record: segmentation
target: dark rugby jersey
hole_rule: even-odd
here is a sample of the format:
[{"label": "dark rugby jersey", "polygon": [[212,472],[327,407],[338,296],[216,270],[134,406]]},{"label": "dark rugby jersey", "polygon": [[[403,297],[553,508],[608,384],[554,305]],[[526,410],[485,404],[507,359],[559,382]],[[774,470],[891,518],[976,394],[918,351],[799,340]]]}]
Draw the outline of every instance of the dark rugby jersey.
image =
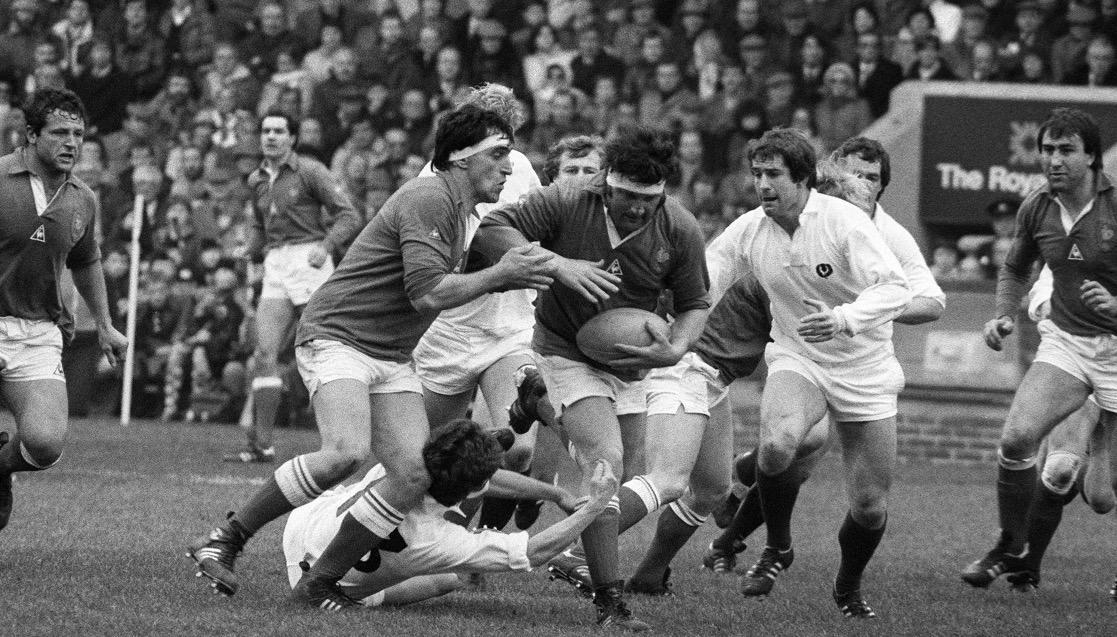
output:
[{"label": "dark rugby jersey", "polygon": [[261,167],[252,172],[247,181],[253,192],[253,226],[263,239],[265,251],[283,245],[325,241],[329,244],[328,250],[344,246],[360,231],[360,219],[343,187],[323,164],[314,159],[291,153],[290,157],[279,165],[277,178],[271,183],[268,172]]},{"label": "dark rugby jersey", "polygon": [[691,349],[707,363],[719,371],[719,379],[726,385],[753,372],[763,357],[766,344],[770,342],[771,320],[768,296],[754,276],[747,272],[743,277],[730,286],[722,298],[711,311],[701,336]]},{"label": "dark rugby jersey", "polygon": [[298,326],[296,345],[318,338],[342,342],[376,359],[407,362],[418,340],[437,316],[437,312],[420,314],[411,302],[425,296],[448,274],[461,270],[466,220],[472,210],[472,204],[467,205],[458,185],[442,173],[435,177],[411,180],[394,193],[356,239],[332,275],[310,298]]},{"label": "dark rugby jersey", "polygon": [[997,316],[1015,316],[1035,261],[1039,257],[1051,268],[1054,280],[1050,318],[1059,328],[1068,333],[1083,336],[1117,334],[1117,319],[1110,318],[1093,311],[1081,301],[1080,287],[1085,279],[1097,281],[1111,294],[1117,294],[1117,191],[1106,175],[1097,173],[1097,190],[1092,209],[1079,219],[1068,234],[1062,226],[1060,206],[1046,186],[1029,195],[1018,210],[1014,242],[999,273],[997,288]]},{"label": "dark rugby jersey", "polygon": [[605,269],[618,275],[621,280],[618,291],[604,303],[592,303],[558,282],[540,294],[536,302],[536,326],[532,348],[541,353],[591,363],[577,348],[576,335],[579,328],[595,315],[610,309],[629,306],[654,312],[661,292],[666,289],[672,292],[675,312],[709,308],[708,277],[705,264],[703,236],[694,216],[669,195],[646,225],[614,248],[610,242],[603,199],[604,175],[599,175],[582,189],[558,186],[534,190],[518,202],[491,212],[481,223],[480,236],[488,226],[509,226],[518,230],[530,241],[539,241],[541,246],[564,257],[592,261],[603,261]]},{"label": "dark rugby jersey", "polygon": [[77,178],[70,175],[62,184],[56,194],[46,193],[49,203],[43,214],[37,215],[30,177],[31,173],[24,159],[24,148],[0,158],[0,316],[52,321],[59,325],[67,339],[73,335],[72,312],[66,307],[59,284],[63,266],[75,269],[100,261],[100,253],[95,238],[94,219],[97,203],[93,191]]}]

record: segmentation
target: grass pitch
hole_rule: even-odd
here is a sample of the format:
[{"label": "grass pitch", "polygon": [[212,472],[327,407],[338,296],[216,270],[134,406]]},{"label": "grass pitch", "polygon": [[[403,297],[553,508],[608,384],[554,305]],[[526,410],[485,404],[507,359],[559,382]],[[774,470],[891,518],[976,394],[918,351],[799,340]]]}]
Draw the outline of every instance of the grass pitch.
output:
[{"label": "grass pitch", "polygon": [[[12,522],[0,535],[0,635],[509,635],[572,635],[594,630],[592,607],[564,584],[549,582],[544,572],[489,577],[486,591],[461,592],[404,609],[359,611],[338,616],[289,607],[280,542],[282,520],[262,530],[237,565],[243,585],[234,599],[211,595],[184,554],[184,545],[241,503],[270,472],[271,467],[223,464],[219,457],[243,438],[235,427],[138,422],[126,430],[110,418],[73,420],[65,461],[49,471],[18,476]],[[1079,501],[1069,507],[1048,555],[1039,592],[1029,595],[1013,594],[1000,580],[987,590],[973,590],[959,580],[959,569],[987,549],[995,534],[994,467],[900,465],[894,486],[888,532],[867,574],[864,591],[882,620],[869,623],[842,619],[829,596],[838,557],[836,534],[847,506],[836,460],[828,459],[804,489],[795,513],[796,560],[767,600],[743,599],[736,591],[736,577],[718,577],[698,569],[702,550],[717,531],[709,522],[674,563],[674,599],[631,598],[633,611],[664,635],[815,635],[848,634],[900,635],[1113,634],[1117,621],[1117,605],[1106,594],[1117,566],[1114,516],[1095,516]],[[655,529],[650,518],[621,538],[622,574],[631,571]],[[317,437],[313,432],[282,430],[278,438],[282,458],[314,448]],[[740,564],[746,568],[757,556],[763,538],[754,537]],[[551,522],[559,514],[548,506],[542,521]]]}]

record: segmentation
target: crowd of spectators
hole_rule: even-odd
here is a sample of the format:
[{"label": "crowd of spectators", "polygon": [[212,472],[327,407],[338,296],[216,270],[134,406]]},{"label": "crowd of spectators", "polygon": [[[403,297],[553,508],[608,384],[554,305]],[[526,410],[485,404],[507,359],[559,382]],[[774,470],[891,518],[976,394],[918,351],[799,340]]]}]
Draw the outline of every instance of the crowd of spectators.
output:
[{"label": "crowd of spectators", "polygon": [[[134,194],[145,196],[141,239],[144,292],[140,315],[146,371],[163,373],[164,391],[183,392],[171,382],[220,382],[228,362],[245,364],[245,328],[213,334],[214,311],[230,312],[229,298],[250,318],[252,271],[243,260],[251,194],[244,178],[259,164],[258,116],[277,107],[300,120],[297,152],[320,159],[336,175],[367,220],[401,183],[417,174],[430,154],[435,123],[471,85],[493,81],[513,88],[531,114],[516,143],[541,170],[547,148],[567,134],[607,134],[631,120],[667,128],[677,135],[681,168],[668,186],[696,215],[710,236],[758,203],[744,159],[745,143],[772,126],[798,127],[823,154],[886,113],[892,89],[905,79],[1117,85],[1113,38],[1117,35],[1117,0],[516,0],[0,0],[0,154],[20,144],[25,130],[18,103],[38,86],[68,86],[82,98],[88,112],[86,143],[76,172],[100,198],[99,230],[113,288],[125,284],[120,267],[131,232]],[[155,408],[167,417],[189,412],[189,402],[166,398]],[[219,348],[205,343],[208,338],[233,340]],[[165,375],[168,364],[187,370]],[[192,371],[205,366],[209,381]]]}]

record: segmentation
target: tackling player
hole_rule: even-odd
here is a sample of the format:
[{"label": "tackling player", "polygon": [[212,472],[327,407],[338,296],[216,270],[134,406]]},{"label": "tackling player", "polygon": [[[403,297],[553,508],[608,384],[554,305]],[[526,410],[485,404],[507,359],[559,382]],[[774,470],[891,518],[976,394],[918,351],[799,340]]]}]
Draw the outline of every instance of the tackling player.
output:
[{"label": "tackling player", "polygon": [[[555,253],[560,268],[572,257],[598,263],[578,268],[583,280],[572,280],[560,269],[555,273],[560,284],[541,294],[536,307],[536,329],[533,342],[541,375],[550,391],[548,399],[562,420],[564,431],[575,447],[585,482],[598,459],[605,459],[620,472],[624,449],[618,417],[639,416],[645,409],[645,398],[634,370],[674,365],[699,335],[709,306],[701,232],[692,214],[663,192],[665,180],[674,167],[674,150],[667,133],[634,126],[607,142],[605,157],[606,170],[583,188],[549,188],[535,191],[519,203],[493,212],[483,221],[477,239],[479,249],[493,254],[534,240]],[[634,307],[653,311],[661,291],[671,289],[678,314],[670,334],[656,332],[652,346],[624,349],[629,355],[607,371],[583,355],[574,341],[579,328],[594,315],[614,307]],[[599,625],[646,631],[649,625],[633,617],[622,600],[623,581],[617,579],[618,504],[612,504],[582,535],[593,584]]]},{"label": "tackling player", "polygon": [[550,256],[530,245],[510,250],[492,267],[470,274],[462,274],[465,226],[477,202],[495,202],[512,167],[509,158],[513,136],[507,122],[493,112],[469,106],[443,117],[436,132],[434,164],[440,171],[436,178],[411,180],[399,189],[363,230],[331,277],[312,297],[299,325],[296,354],[301,374],[310,392],[322,439],[321,450],[286,461],[244,507],[217,528],[189,545],[189,554],[216,591],[229,595],[236,592],[235,560],[250,537],[266,523],[310,501],[351,474],[374,448],[385,469],[386,478],[369,487],[343,518],[333,539],[297,586],[293,597],[302,604],[333,609],[352,605],[335,584],[360,558],[386,540],[427,490],[430,480],[422,463],[422,449],[429,432],[419,382],[409,362],[415,345],[439,312],[500,289],[545,288],[552,282]]},{"label": "tackling player", "polygon": [[[422,503],[406,515],[401,525],[379,549],[372,551],[344,576],[340,583],[345,595],[367,606],[401,605],[447,593],[466,585],[459,575],[475,572],[528,571],[540,565],[575,540],[580,532],[605,508],[616,490],[616,479],[605,461],[598,462],[591,479],[590,499],[568,517],[530,537],[524,532],[508,534],[493,530],[472,531],[446,520],[445,514],[464,499],[485,492],[553,500],[569,512],[574,508],[573,496],[562,489],[500,469],[502,448],[512,443],[512,434],[507,430],[487,434],[477,423],[462,419],[435,429],[423,450],[424,461],[432,483]],[[284,532],[283,543],[290,585],[296,586],[306,568],[312,565],[336,533],[345,513],[369,486],[384,478],[384,467],[377,465],[358,483],[332,491],[291,513]]]},{"label": "tackling player", "polygon": [[256,347],[253,355],[254,375],[251,383],[253,415],[245,447],[225,457],[225,461],[248,462],[274,462],[275,450],[272,441],[274,424],[281,399],[283,382],[278,373],[277,356],[289,343],[291,329],[314,291],[328,279],[334,268],[332,254],[350,242],[360,230],[360,219],[343,187],[322,163],[311,157],[297,154],[292,150],[298,138],[298,121],[280,110],[270,110],[260,119],[260,140],[263,159],[259,168],[249,175],[248,182],[253,191],[252,231],[248,252],[254,257],[263,251],[263,281],[255,317]]},{"label": "tackling player", "polygon": [[1117,261],[1111,256],[1117,225],[1117,195],[1108,177],[1102,172],[1102,149],[1098,124],[1089,114],[1073,108],[1055,108],[1041,126],[1036,137],[1046,184],[1027,197],[1018,210],[1014,242],[999,273],[997,289],[997,317],[985,323],[985,343],[997,351],[1015,328],[1015,316],[1034,262],[1038,256],[1051,270],[1054,283],[1049,317],[1039,323],[1041,341],[1032,365],[1025,374],[1016,393],[1000,438],[997,490],[1001,534],[997,543],[984,557],[968,566],[962,574],[967,581],[982,573],[1019,573],[1027,570],[1027,514],[1035,493],[1036,477],[1053,496],[1067,495],[1073,483],[1057,482],[1048,471],[1037,477],[1037,454],[1041,441],[1055,426],[1081,407],[1092,392],[1105,426],[1113,426],[1117,400],[1117,302],[1111,290],[1117,290]]},{"label": "tackling player", "polygon": [[95,226],[97,200],[91,188],[71,174],[79,158],[87,119],[83,104],[73,91],[42,87],[27,98],[22,108],[26,119],[26,145],[0,158],[0,319],[0,391],[15,420],[15,435],[0,431],[0,530],[7,526],[13,506],[12,473],[47,470],[61,459],[67,428],[67,394],[61,356],[64,341],[74,337],[73,319],[59,284],[65,266],[71,269],[74,285],[87,304],[96,323],[99,345],[111,365],[125,355],[127,338],[112,327]]}]

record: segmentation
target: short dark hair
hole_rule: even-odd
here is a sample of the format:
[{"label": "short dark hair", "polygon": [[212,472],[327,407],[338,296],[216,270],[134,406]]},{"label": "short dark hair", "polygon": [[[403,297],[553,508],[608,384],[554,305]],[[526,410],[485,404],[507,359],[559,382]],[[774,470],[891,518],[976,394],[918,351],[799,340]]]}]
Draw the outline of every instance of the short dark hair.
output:
[{"label": "short dark hair", "polygon": [[86,111],[80,98],[73,92],[68,89],[48,87],[40,87],[25,102],[22,107],[27,125],[32,132],[40,134],[50,112],[59,111],[79,116],[83,123],[87,121]]},{"label": "short dark hair", "polygon": [[262,128],[264,120],[269,117],[279,117],[284,119],[289,132],[292,136],[297,137],[299,133],[299,121],[289,113],[277,107],[270,107],[258,121],[258,126]]},{"label": "short dark hair", "polygon": [[1102,169],[1102,156],[1100,130],[1096,120],[1089,114],[1079,109],[1067,107],[1059,107],[1051,110],[1047,118],[1041,125],[1036,137],[1037,147],[1041,147],[1044,135],[1049,133],[1053,138],[1066,137],[1077,135],[1082,140],[1085,153],[1091,154],[1094,158],[1089,167],[1096,171]]},{"label": "short dark hair", "polygon": [[437,170],[447,170],[450,166],[450,153],[464,149],[483,140],[494,131],[498,131],[507,136],[510,140],[514,140],[514,134],[507,121],[495,112],[469,104],[465,104],[440,119],[435,136],[435,147],[432,165]]},{"label": "short dark hair", "polygon": [[584,157],[595,151],[603,153],[605,141],[602,137],[594,135],[576,135],[562,138],[548,149],[543,169],[543,173],[548,182],[552,182],[558,177],[562,155],[567,154],[574,159]]},{"label": "short dark hair", "polygon": [[444,506],[452,506],[462,501],[470,492],[480,490],[502,464],[504,451],[511,446],[514,436],[511,431],[506,429],[488,433],[476,422],[465,418],[454,420],[434,430],[422,453],[425,467],[431,479],[431,485],[428,490],[429,495]]},{"label": "short dark hair", "polygon": [[642,184],[654,184],[665,180],[673,175],[677,168],[674,145],[670,131],[639,125],[624,125],[613,137],[607,141],[605,149],[605,165],[610,172],[615,172]]},{"label": "short dark hair", "polygon": [[859,136],[847,139],[834,152],[834,158],[842,158],[853,155],[867,162],[879,162],[881,169],[881,194],[890,182],[890,156],[879,141],[867,137]]},{"label": "short dark hair", "polygon": [[806,181],[808,187],[814,188],[816,181],[816,171],[817,159],[814,149],[804,134],[796,130],[784,128],[768,130],[760,138],[752,140],[748,143],[746,156],[750,165],[758,159],[763,160],[781,156],[788,169],[792,180],[797,183]]}]

